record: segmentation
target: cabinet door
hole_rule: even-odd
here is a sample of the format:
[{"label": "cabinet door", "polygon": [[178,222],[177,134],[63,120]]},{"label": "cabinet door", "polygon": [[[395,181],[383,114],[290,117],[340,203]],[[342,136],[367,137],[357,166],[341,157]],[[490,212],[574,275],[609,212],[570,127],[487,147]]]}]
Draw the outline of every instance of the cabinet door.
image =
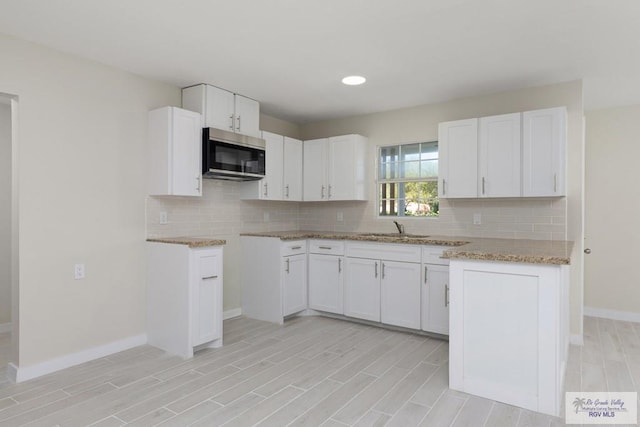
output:
[{"label": "cabinet door", "polygon": [[265,177],[261,181],[261,199],[270,200],[283,200],[283,155],[284,141],[282,136],[268,132],[262,131],[262,137],[266,143],[266,153],[265,158],[266,166]]},{"label": "cabinet door", "polygon": [[440,265],[424,264],[424,273],[422,296],[422,329],[431,332],[448,335],[449,331],[449,270],[448,266]]},{"label": "cabinet door", "polygon": [[440,180],[438,188],[439,198],[477,198],[478,156],[477,150],[478,140],[478,119],[467,119],[458,121],[439,123],[439,168]]},{"label": "cabinet door", "polygon": [[259,105],[258,101],[238,95],[235,95],[235,132],[256,137],[260,137],[259,120]]},{"label": "cabinet door", "polygon": [[222,338],[222,288],[223,284],[222,271],[222,251],[209,251],[195,252],[195,274],[191,297],[192,305],[192,346],[197,346],[207,342]]},{"label": "cabinet door", "polygon": [[522,157],[523,179],[523,197],[565,196],[566,152],[566,117],[567,113],[565,107],[523,112],[523,153]]},{"label": "cabinet door", "polygon": [[416,329],[420,329],[420,279],[421,275],[420,264],[383,261],[381,263],[381,322],[387,324]]},{"label": "cabinet door", "polygon": [[520,183],[521,171],[521,159],[520,155],[521,139],[521,113],[509,114],[479,118],[479,164],[480,172],[478,180],[478,196],[483,197],[519,197],[521,193]]},{"label": "cabinet door", "polygon": [[380,322],[380,261],[371,259],[350,258],[346,258],[345,273],[346,271],[345,288],[344,314],[351,317]]},{"label": "cabinet door", "polygon": [[328,139],[321,139],[304,141],[303,148],[303,200],[308,201],[318,201],[327,200],[327,169],[328,145]]},{"label": "cabinet door", "polygon": [[339,314],[343,314],[343,297],[344,293],[343,284],[343,266],[344,258],[339,256],[315,254],[309,254],[309,307],[317,310]]},{"label": "cabinet door", "polygon": [[231,92],[210,85],[206,85],[205,103],[204,120],[204,127],[212,127],[229,131],[234,131],[234,123],[235,125],[234,115],[235,95]]},{"label": "cabinet door", "polygon": [[173,128],[172,137],[172,146],[171,151],[172,161],[170,166],[172,178],[172,195],[193,196],[201,196],[201,174],[202,166],[201,153],[202,145],[201,141],[200,114],[177,108],[172,108],[173,114],[172,124]]},{"label": "cabinet door", "polygon": [[303,160],[303,150],[302,141],[284,136],[284,162],[283,168],[284,182],[284,186],[283,190],[284,194],[283,200],[302,201],[302,194],[303,172],[302,166]]},{"label": "cabinet door", "polygon": [[283,279],[283,316],[287,316],[294,313],[307,309],[307,284],[306,279],[307,275],[306,262],[306,254],[292,255],[294,256],[283,257],[283,266],[284,270]]},{"label": "cabinet door", "polygon": [[329,138],[328,145],[328,177],[327,200],[353,200],[355,195],[355,181],[354,177],[355,165],[355,143],[353,135],[342,136]]}]

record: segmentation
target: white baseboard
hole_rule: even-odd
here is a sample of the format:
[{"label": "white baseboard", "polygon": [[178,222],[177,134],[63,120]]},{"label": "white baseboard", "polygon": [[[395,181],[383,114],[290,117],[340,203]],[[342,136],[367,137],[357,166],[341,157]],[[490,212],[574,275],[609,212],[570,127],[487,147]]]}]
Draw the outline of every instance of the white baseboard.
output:
[{"label": "white baseboard", "polygon": [[573,345],[582,346],[584,343],[582,334],[573,334],[571,335],[570,336],[570,344]]},{"label": "white baseboard", "polygon": [[15,383],[16,382],[17,374],[17,367],[12,363],[8,363],[7,370],[7,378],[11,381]]},{"label": "white baseboard", "polygon": [[603,318],[607,319],[640,323],[640,313],[636,313],[604,309],[588,307],[584,307],[584,315],[589,316]]},{"label": "white baseboard", "polygon": [[4,333],[9,332],[12,330],[12,323],[8,322],[10,323],[4,323],[0,324],[0,333]]},{"label": "white baseboard", "polygon": [[233,309],[226,311],[223,312],[223,320],[226,320],[231,318],[238,317],[242,315],[242,309],[240,308],[235,308],[237,309]]},{"label": "white baseboard", "polygon": [[34,365],[25,367],[17,367],[9,363],[8,375],[15,382],[22,382],[80,364],[103,357],[138,346],[143,345],[147,343],[147,336],[142,334],[78,352],[70,354]]}]

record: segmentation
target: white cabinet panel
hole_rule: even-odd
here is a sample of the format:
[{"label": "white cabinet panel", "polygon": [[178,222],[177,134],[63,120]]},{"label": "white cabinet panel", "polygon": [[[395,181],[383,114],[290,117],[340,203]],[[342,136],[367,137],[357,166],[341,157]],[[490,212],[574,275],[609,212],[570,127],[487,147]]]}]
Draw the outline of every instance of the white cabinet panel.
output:
[{"label": "white cabinet panel", "polygon": [[149,135],[147,156],[148,160],[148,191],[150,195],[201,196],[201,173],[202,165],[201,154],[202,144],[201,139],[200,114],[175,107],[164,107],[149,112]]},{"label": "white cabinet panel", "polygon": [[284,180],[283,196],[284,200],[298,201],[302,201],[303,187],[303,144],[301,140],[290,138],[285,136],[284,141],[283,182]]},{"label": "white cabinet panel", "polygon": [[523,196],[527,197],[564,196],[566,192],[565,187],[566,165],[566,121],[567,111],[565,107],[554,108],[523,112],[523,153],[522,157],[523,177]]},{"label": "white cabinet panel", "polygon": [[423,268],[422,310],[422,329],[426,331],[447,335],[449,334],[449,268],[445,265],[441,265],[425,264]]},{"label": "white cabinet panel", "polygon": [[379,322],[380,318],[380,262],[376,260],[353,258],[347,258],[345,268],[346,272],[345,285],[345,299],[344,314],[352,317]]},{"label": "white cabinet panel", "polygon": [[328,159],[328,139],[324,139],[308,140],[303,142],[303,172],[304,176],[303,181],[303,199],[306,201],[322,201],[327,199],[327,175],[328,169],[327,165]]},{"label": "white cabinet panel", "polygon": [[344,257],[333,255],[310,253],[308,259],[308,263],[309,273],[308,277],[309,295],[309,308],[322,311],[339,314],[344,314],[343,302],[344,298],[343,277],[344,261]]},{"label": "white cabinet panel", "polygon": [[235,95],[235,117],[236,125],[235,132],[260,138],[259,113],[259,103],[252,99],[239,95]]},{"label": "white cabinet panel", "polygon": [[195,284],[192,299],[193,304],[192,307],[193,312],[192,345],[197,346],[222,337],[222,257],[222,252],[216,251],[202,251],[196,253],[196,271],[194,279]]},{"label": "white cabinet panel", "polygon": [[386,324],[416,329],[420,329],[421,310],[420,307],[420,279],[421,275],[420,264],[395,262],[389,261],[381,261],[381,322]]},{"label": "white cabinet panel", "polygon": [[[283,164],[284,138],[280,135],[267,132],[262,132],[262,137],[265,141],[266,145],[265,150],[266,151],[265,158],[266,165],[265,178],[259,181],[260,189],[260,198],[266,200],[282,200],[283,196]],[[250,185],[254,183],[246,183]]]},{"label": "white cabinet panel", "polygon": [[225,130],[234,131],[235,121],[234,115],[235,107],[235,99],[234,94],[226,90],[209,85],[204,85],[205,97],[204,95],[205,106],[205,110],[203,127],[212,127]]},{"label": "white cabinet panel", "polygon": [[307,305],[307,265],[306,254],[300,254],[284,257],[283,258],[283,316],[287,316],[306,309]]},{"label": "white cabinet panel", "polygon": [[478,119],[469,119],[456,121],[439,123],[439,168],[440,180],[438,188],[439,198],[477,198],[478,158]]},{"label": "white cabinet panel", "polygon": [[480,173],[478,185],[478,193],[480,197],[519,197],[521,193],[520,179],[521,175],[521,159],[520,155],[521,139],[521,113],[503,115],[479,118],[479,163]]}]

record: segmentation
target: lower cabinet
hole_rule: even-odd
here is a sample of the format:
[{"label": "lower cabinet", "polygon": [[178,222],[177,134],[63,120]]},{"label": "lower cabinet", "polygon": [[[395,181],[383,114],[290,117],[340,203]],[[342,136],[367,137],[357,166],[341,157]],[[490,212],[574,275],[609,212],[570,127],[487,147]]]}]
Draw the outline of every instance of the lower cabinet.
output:
[{"label": "lower cabinet", "polygon": [[218,347],[222,345],[223,261],[223,247],[190,248],[186,245],[151,242],[147,242],[148,259],[147,308],[147,335],[149,344],[185,358],[193,357],[194,348],[199,346]]},{"label": "lower cabinet", "polygon": [[336,241],[310,240],[309,245],[308,268],[308,296],[309,308],[321,311],[337,314],[344,314],[344,277],[343,273],[344,269],[344,243]]},{"label": "lower cabinet", "polygon": [[416,263],[408,263],[388,261],[381,261],[381,323],[415,329],[420,329],[421,323],[420,276],[421,278],[420,264]]},{"label": "lower cabinet", "polygon": [[279,238],[246,236],[241,236],[242,258],[244,266],[241,279],[242,285],[242,314],[248,317],[282,324],[286,316],[305,310],[307,306],[307,240],[283,241]]},{"label": "lower cabinet", "polygon": [[353,258],[346,257],[346,266],[345,307],[344,314],[351,317],[378,322],[381,320],[380,313],[380,260]]},{"label": "lower cabinet", "polygon": [[422,287],[422,318],[421,329],[425,331],[448,335],[449,331],[449,260],[440,258],[444,248],[435,246],[424,246],[422,257],[423,266]]}]

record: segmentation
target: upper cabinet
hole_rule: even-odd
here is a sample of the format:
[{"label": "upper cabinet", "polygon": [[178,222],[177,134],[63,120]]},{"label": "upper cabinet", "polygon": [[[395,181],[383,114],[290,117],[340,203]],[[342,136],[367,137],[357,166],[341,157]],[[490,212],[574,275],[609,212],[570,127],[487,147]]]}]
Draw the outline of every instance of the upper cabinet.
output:
[{"label": "upper cabinet", "polygon": [[351,200],[366,200],[366,158],[368,139],[360,135],[346,135],[334,137],[304,141],[303,150],[303,200],[308,201]]},{"label": "upper cabinet", "polygon": [[565,184],[566,168],[566,155],[567,111],[565,107],[559,107],[525,112],[523,114],[523,156],[522,169],[523,183],[522,187],[523,195],[529,197],[562,196],[566,194]]},{"label": "upper cabinet", "polygon": [[469,198],[544,197],[565,196],[566,107],[540,110],[439,123],[439,155],[440,173],[439,198]]},{"label": "upper cabinet", "polygon": [[201,127],[212,127],[256,137],[260,137],[259,122],[259,102],[210,85],[201,84],[182,89],[182,104],[185,109],[201,113],[203,118]]},{"label": "upper cabinet", "polygon": [[194,112],[175,107],[165,107],[148,112],[149,121],[148,160],[148,194],[153,195],[202,196],[201,180],[202,176],[201,151],[202,147],[201,136],[201,117],[199,113]]},{"label": "upper cabinet", "polygon": [[265,177],[258,181],[249,181],[242,183],[241,192],[241,198],[249,200],[271,200],[302,201],[302,141],[269,132],[263,131],[261,135],[265,142],[265,160],[266,164]]},{"label": "upper cabinet", "polygon": [[439,198],[460,198],[477,197],[478,157],[478,118],[464,120],[440,123],[438,147],[439,153],[439,169],[440,181],[438,187]]}]

